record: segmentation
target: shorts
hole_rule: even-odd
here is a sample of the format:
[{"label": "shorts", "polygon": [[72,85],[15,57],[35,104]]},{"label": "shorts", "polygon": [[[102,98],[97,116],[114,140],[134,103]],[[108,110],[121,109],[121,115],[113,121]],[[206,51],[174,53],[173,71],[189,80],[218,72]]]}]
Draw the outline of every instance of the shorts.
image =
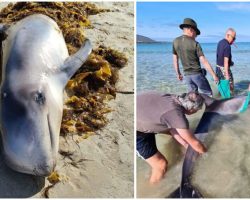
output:
[{"label": "shorts", "polygon": [[[216,69],[216,75],[218,76],[219,80],[225,80],[225,72],[224,67],[221,67],[217,66]],[[234,87],[234,82],[233,75],[230,69],[229,70],[229,79],[230,87],[231,95],[233,95]]]},{"label": "shorts", "polygon": [[140,158],[141,157],[146,160],[147,159],[151,157],[158,152],[158,150],[156,144],[155,134],[153,133],[144,133],[137,131],[136,140],[136,144],[137,154]]},{"label": "shorts", "polygon": [[188,86],[188,91],[191,92],[191,91],[198,92],[199,89],[200,91],[200,92],[205,94],[209,96],[212,96],[212,90],[208,81],[204,74],[200,73],[196,74],[190,75],[185,75],[185,81]]}]

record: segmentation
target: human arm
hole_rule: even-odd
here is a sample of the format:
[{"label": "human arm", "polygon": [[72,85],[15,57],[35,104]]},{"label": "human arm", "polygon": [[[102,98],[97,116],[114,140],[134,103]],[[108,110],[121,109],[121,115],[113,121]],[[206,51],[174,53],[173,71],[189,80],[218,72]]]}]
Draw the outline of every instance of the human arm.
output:
[{"label": "human arm", "polygon": [[199,58],[201,62],[208,71],[212,76],[215,82],[217,83],[219,80],[216,74],[208,61],[205,57],[204,55],[202,56],[199,57]]},{"label": "human arm", "polygon": [[194,136],[193,132],[189,129],[176,129],[176,130],[181,137],[196,151],[199,153],[205,153],[207,150],[205,146]]},{"label": "human arm", "polygon": [[205,153],[206,149],[200,141],[196,139],[194,135],[190,129],[189,128],[189,124],[187,119],[182,108],[181,110],[181,107],[176,107],[176,108],[163,114],[160,119],[161,123],[165,125],[168,127],[171,134],[177,141],[185,147],[189,144],[195,150],[200,153]]},{"label": "human arm", "polygon": [[225,79],[228,80],[229,80],[230,76],[229,75],[229,58],[228,57],[224,57],[224,63],[225,75]]},{"label": "human arm", "polygon": [[183,80],[183,77],[180,71],[179,66],[179,62],[178,55],[177,54],[173,54],[173,63],[176,73],[178,81],[179,80]]}]

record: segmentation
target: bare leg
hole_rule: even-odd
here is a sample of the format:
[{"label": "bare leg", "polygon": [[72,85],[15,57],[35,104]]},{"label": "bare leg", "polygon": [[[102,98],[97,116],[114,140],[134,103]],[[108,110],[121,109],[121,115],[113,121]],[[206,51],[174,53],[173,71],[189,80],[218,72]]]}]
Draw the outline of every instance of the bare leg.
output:
[{"label": "bare leg", "polygon": [[172,138],[173,136],[176,141],[177,139],[177,143],[178,142],[183,146],[184,146],[186,150],[188,146],[188,144],[178,133],[175,129],[171,129],[170,132],[172,136]]},{"label": "bare leg", "polygon": [[188,129],[176,129],[176,130],[179,134],[193,149],[199,153],[205,153],[207,151],[205,146],[196,138],[195,137],[193,133]]},{"label": "bare leg", "polygon": [[165,157],[158,151],[157,153],[150,157],[151,158],[146,159],[146,162],[151,166],[152,170],[151,176],[150,179],[150,183],[154,184],[155,183],[159,182],[163,177],[165,174],[167,170],[167,167],[168,163]]}]

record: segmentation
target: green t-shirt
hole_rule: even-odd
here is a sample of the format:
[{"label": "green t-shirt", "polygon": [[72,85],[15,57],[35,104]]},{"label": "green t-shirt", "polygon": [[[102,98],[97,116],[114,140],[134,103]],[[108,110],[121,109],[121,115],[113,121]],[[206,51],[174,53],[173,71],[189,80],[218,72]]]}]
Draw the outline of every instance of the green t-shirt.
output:
[{"label": "green t-shirt", "polygon": [[183,66],[184,74],[187,75],[196,74],[201,72],[201,68],[199,58],[200,56],[204,56],[202,49],[199,43],[190,37],[186,36],[187,35],[183,35],[181,36],[176,38],[173,42],[173,54],[177,55],[181,60],[182,66]]}]

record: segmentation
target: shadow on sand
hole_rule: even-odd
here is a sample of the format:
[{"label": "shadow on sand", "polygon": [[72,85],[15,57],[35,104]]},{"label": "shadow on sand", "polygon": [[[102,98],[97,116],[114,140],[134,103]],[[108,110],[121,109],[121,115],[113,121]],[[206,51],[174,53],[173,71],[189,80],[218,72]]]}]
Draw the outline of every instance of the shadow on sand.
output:
[{"label": "shadow on sand", "polygon": [[31,175],[16,172],[10,169],[4,162],[4,158],[2,154],[2,146],[0,143],[0,150],[1,148],[0,157],[0,198],[25,198],[34,196],[36,194],[41,191],[45,184],[45,178],[43,177],[38,177]]}]

